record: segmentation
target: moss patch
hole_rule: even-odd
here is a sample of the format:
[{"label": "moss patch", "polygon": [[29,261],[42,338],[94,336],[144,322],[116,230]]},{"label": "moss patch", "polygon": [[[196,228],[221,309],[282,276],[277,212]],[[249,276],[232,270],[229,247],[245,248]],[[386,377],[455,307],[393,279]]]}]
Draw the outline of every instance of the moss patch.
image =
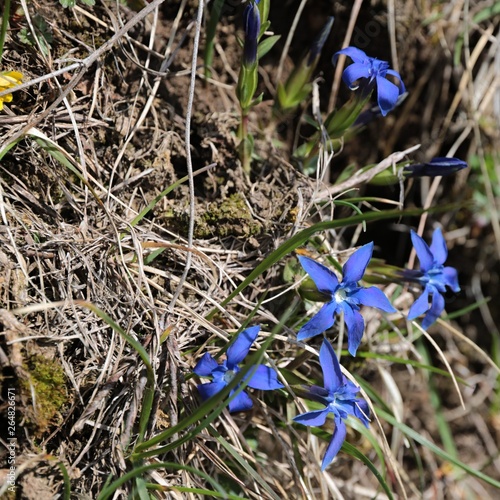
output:
[{"label": "moss patch", "polygon": [[[198,213],[195,218],[195,225],[194,236],[201,239],[215,237],[213,236],[224,237],[231,236],[239,238],[247,239],[261,234],[263,227],[259,221],[253,218],[251,211],[248,207],[244,197],[240,193],[235,193],[221,200],[209,203],[207,207]],[[188,218],[185,211],[181,212],[175,209],[168,213],[163,213],[163,217],[171,229],[175,229],[184,234],[188,225]]]},{"label": "moss patch", "polygon": [[262,227],[260,223],[254,219],[247,205],[243,196],[239,193],[235,193],[221,201],[210,203],[206,211],[197,222],[196,229],[197,237],[208,237],[216,235],[222,237],[228,236],[247,237],[258,235],[261,231]]},{"label": "moss patch", "polygon": [[[27,379],[20,381],[22,392],[24,397],[31,402],[32,412],[27,412],[26,417],[26,424],[31,425],[35,427],[39,435],[43,434],[48,427],[54,422],[62,406],[68,401],[68,397],[66,389],[66,379],[63,368],[58,361],[49,359],[41,355],[33,355],[28,360],[24,367],[29,376],[29,380]],[[35,396],[33,399],[32,390]]]}]

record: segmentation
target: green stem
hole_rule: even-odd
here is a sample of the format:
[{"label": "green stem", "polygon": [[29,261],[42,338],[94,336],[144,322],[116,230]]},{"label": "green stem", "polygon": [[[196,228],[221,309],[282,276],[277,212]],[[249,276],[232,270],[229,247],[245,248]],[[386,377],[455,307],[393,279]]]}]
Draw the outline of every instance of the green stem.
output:
[{"label": "green stem", "polygon": [[3,49],[7,30],[8,26],[8,22],[10,14],[10,0],[5,0],[3,13],[2,16],[2,23],[0,29],[0,64],[3,56]]},{"label": "green stem", "polygon": [[240,124],[238,130],[238,136],[240,140],[239,148],[240,158],[244,172],[248,175],[250,175],[251,169],[251,153],[252,155],[251,141],[248,134],[248,111],[245,109],[241,109],[241,119]]}]

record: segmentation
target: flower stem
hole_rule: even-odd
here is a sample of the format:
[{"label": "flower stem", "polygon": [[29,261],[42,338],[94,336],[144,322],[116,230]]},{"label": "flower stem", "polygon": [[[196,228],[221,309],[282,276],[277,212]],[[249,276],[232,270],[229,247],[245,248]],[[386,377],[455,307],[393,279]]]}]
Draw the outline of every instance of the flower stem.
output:
[{"label": "flower stem", "polygon": [[238,136],[240,140],[239,149],[240,158],[244,172],[248,175],[250,175],[251,167],[252,143],[251,139],[248,133],[248,111],[245,109],[241,109],[241,119],[240,124],[238,130]]},{"label": "flower stem", "polygon": [[10,12],[10,0],[5,0],[4,7],[2,15],[2,22],[0,28],[0,64],[2,59],[3,53],[3,49],[7,31]]}]

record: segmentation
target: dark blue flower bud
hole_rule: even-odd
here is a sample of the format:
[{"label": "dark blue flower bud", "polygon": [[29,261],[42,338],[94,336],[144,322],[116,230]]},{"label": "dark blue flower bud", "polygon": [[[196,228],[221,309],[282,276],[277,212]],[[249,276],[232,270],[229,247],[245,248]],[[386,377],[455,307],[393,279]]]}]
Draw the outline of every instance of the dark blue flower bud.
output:
[{"label": "dark blue flower bud", "polygon": [[421,177],[425,176],[432,177],[449,175],[454,173],[469,166],[465,161],[455,158],[437,157],[430,160],[430,162],[410,165],[404,167],[403,171],[406,177]]},{"label": "dark blue flower bud", "polygon": [[251,1],[244,10],[244,23],[245,37],[244,46],[243,63],[248,66],[252,65],[256,62],[257,56],[258,40],[261,24],[260,13],[257,6],[258,2]]},{"label": "dark blue flower bud", "polygon": [[327,21],[315,39],[310,49],[308,58],[307,62],[307,66],[311,66],[320,55],[324,45],[329,35],[333,25],[334,21],[334,16],[330,16]]}]

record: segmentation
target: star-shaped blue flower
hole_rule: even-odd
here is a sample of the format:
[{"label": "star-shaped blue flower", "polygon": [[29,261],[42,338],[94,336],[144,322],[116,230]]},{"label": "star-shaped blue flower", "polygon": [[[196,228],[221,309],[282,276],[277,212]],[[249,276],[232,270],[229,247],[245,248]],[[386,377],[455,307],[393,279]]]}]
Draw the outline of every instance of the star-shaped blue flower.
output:
[{"label": "star-shaped blue flower", "polygon": [[294,421],[306,426],[323,426],[329,413],[334,413],[335,429],[322,461],[321,470],[323,471],[334,459],[346,438],[347,429],[344,422],[349,415],[357,417],[367,428],[369,424],[369,408],[367,402],[362,398],[356,398],[359,388],[342,374],[338,360],[332,347],[325,338],[320,350],[320,362],[323,374],[324,387],[315,386],[307,387],[300,395],[325,405],[324,409],[307,412],[295,417]]},{"label": "star-shaped blue flower", "polygon": [[[240,370],[239,365],[247,355],[260,330],[260,326],[253,326],[241,332],[235,341],[228,349],[226,353],[226,358],[220,365],[207,351],[194,368],[194,373],[201,377],[213,377],[213,382],[198,385],[198,390],[203,400],[207,399],[220,392],[223,388],[227,386]],[[268,390],[279,389],[285,387],[278,381],[276,371],[273,369],[264,365],[258,365],[247,384],[251,388],[263,390]],[[234,412],[243,411],[251,409],[253,405],[252,401],[246,392],[242,391],[228,405],[230,412]],[[237,387],[230,392],[230,397],[235,391]],[[250,368],[250,373],[254,370]]]},{"label": "star-shaped blue flower", "polygon": [[343,266],[343,278],[341,283],[331,270],[319,263],[307,257],[299,256],[299,262],[315,283],[319,291],[330,297],[330,301],[326,303],[314,317],[300,329],[297,336],[297,340],[303,340],[320,334],[333,326],[335,313],[343,312],[348,334],[348,349],[351,355],[355,356],[364,332],[364,320],[359,311],[361,305],[375,307],[389,313],[396,311],[382,291],[374,286],[367,288],[361,287],[357,284],[362,278],[373,253],[373,241],[356,250]]},{"label": "star-shaped blue flower", "polygon": [[405,278],[418,282],[424,287],[422,295],[414,302],[409,311],[408,319],[412,320],[425,313],[421,326],[426,329],[436,321],[445,307],[445,301],[442,294],[446,292],[448,287],[454,292],[459,292],[458,274],[456,268],[444,266],[448,253],[446,242],[439,227],[433,233],[431,247],[415,232],[411,230],[411,239],[420,262],[420,271],[405,270],[403,274]]},{"label": "star-shaped blue flower", "polygon": [[[399,73],[391,69],[388,62],[367,56],[363,51],[354,47],[347,47],[334,54],[333,59],[334,65],[339,55],[345,55],[351,58],[353,63],[343,71],[342,78],[351,90],[363,86],[363,94],[367,95],[376,85],[377,89],[377,101],[382,114],[384,116],[395,107],[399,96],[406,92],[404,84]],[[387,79],[387,74],[397,78],[399,82],[398,86]],[[364,84],[361,80],[365,80]]]}]

